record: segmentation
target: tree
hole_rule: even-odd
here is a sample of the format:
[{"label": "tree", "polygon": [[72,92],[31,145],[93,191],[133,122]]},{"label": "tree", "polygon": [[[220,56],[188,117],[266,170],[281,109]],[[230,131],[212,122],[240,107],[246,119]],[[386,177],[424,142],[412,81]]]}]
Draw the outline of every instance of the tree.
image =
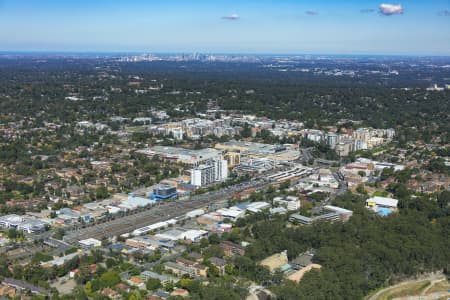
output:
[{"label": "tree", "polygon": [[218,234],[216,233],[212,233],[214,234],[209,235],[208,240],[210,244],[219,244],[221,240]]},{"label": "tree", "polygon": [[202,238],[200,241],[200,247],[202,248],[206,248],[209,244],[209,242],[207,238]]},{"label": "tree", "polygon": [[104,199],[108,197],[109,195],[109,193],[106,187],[102,186],[98,188],[97,187],[95,194],[96,199]]},{"label": "tree", "polygon": [[290,187],[291,182],[288,180],[283,181],[279,186],[279,189],[282,190],[284,190]]},{"label": "tree", "polygon": [[119,274],[115,271],[110,270],[102,274],[100,278],[101,283],[102,287],[111,287],[117,285],[121,280]]},{"label": "tree", "polygon": [[224,254],[223,250],[219,245],[215,244],[214,245],[210,245],[203,253],[204,258],[207,259],[213,257],[222,257]]},{"label": "tree", "polygon": [[440,208],[443,209],[447,208],[450,202],[450,191],[447,190],[440,193],[437,198],[437,202]]},{"label": "tree", "polygon": [[87,296],[92,297],[92,292],[93,294],[92,287],[92,283],[93,282],[89,281],[85,284],[85,289]]},{"label": "tree", "polygon": [[251,128],[247,122],[245,123],[244,124],[242,130],[240,134],[243,138],[248,138],[252,136],[252,133]]},{"label": "tree", "polygon": [[7,235],[10,240],[14,240],[18,239],[23,238],[23,232],[18,230],[14,228],[9,228],[11,229],[8,229]]},{"label": "tree", "polygon": [[170,281],[171,282],[167,282],[164,286],[164,289],[167,291],[172,291],[175,286],[175,284],[174,283]]},{"label": "tree", "polygon": [[367,194],[367,191],[365,189],[363,184],[358,184],[357,188],[356,189],[357,192],[361,194]]},{"label": "tree", "polygon": [[116,265],[116,260],[112,258],[108,257],[106,260],[106,267],[109,269]]},{"label": "tree", "polygon": [[128,300],[142,300],[145,298],[138,292],[140,291],[136,291],[134,292],[129,296]]},{"label": "tree", "polygon": [[208,268],[208,269],[207,273],[208,277],[213,277],[211,278],[218,277],[220,276],[220,271],[217,267],[213,265],[209,265]]},{"label": "tree", "polygon": [[9,266],[9,262],[6,255],[1,255],[0,258],[0,276],[3,277],[10,277],[11,275],[11,273],[8,267]]},{"label": "tree", "polygon": [[193,293],[197,293],[200,289],[200,282],[196,280],[193,280],[188,278],[184,278],[180,280],[179,285],[183,288],[187,289],[189,292]]},{"label": "tree", "polygon": [[395,171],[394,168],[384,168],[381,173],[380,178],[383,181],[392,176],[393,176]]},{"label": "tree", "polygon": [[149,290],[154,291],[160,289],[162,285],[160,280],[156,278],[151,278],[147,280],[146,285],[147,290]]}]

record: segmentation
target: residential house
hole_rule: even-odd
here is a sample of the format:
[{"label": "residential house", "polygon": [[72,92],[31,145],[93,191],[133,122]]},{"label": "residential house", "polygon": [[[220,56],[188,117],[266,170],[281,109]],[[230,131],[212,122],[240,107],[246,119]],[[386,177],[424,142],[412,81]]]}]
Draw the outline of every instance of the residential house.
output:
[{"label": "residential house", "polygon": [[214,266],[218,268],[220,276],[225,274],[225,268],[227,264],[225,260],[220,258],[215,257],[211,257],[209,260],[210,263]]},{"label": "residential house", "polygon": [[242,246],[229,241],[225,241],[220,244],[220,247],[223,249],[225,256],[232,256],[237,255],[241,256],[245,255],[245,248]]},{"label": "residential house", "polygon": [[23,281],[11,278],[3,278],[2,282],[4,286],[8,286],[22,291],[27,290],[31,292],[32,294],[36,294],[47,295],[48,291],[45,289],[41,287],[39,287]]}]

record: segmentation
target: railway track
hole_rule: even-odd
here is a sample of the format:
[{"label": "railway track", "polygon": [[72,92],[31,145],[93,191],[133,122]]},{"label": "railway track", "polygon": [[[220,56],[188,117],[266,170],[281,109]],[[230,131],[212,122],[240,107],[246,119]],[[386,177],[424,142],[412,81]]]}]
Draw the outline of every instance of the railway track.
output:
[{"label": "railway track", "polygon": [[205,207],[211,204],[216,204],[225,201],[231,197],[232,193],[240,190],[244,190],[250,187],[260,187],[266,185],[266,183],[260,182],[255,182],[254,184],[250,183],[240,186],[240,188],[231,188],[205,194],[194,196],[187,200],[181,200],[168,202],[164,202],[147,210],[139,212],[135,214],[129,215],[92,226],[71,231],[65,234],[64,241],[68,243],[75,243],[80,240],[90,238],[101,239],[107,237],[115,236],[131,232],[136,229],[159,222],[167,220],[185,215],[189,211]]},{"label": "railway track", "polygon": [[196,200],[198,201],[180,202],[171,202],[152,208],[148,210],[99,224],[93,226],[72,231],[65,236],[64,241],[69,243],[73,243],[83,239],[90,238],[102,239],[102,238],[124,234],[145,226],[162,221],[181,216],[192,210],[204,207],[208,204],[209,200]]}]

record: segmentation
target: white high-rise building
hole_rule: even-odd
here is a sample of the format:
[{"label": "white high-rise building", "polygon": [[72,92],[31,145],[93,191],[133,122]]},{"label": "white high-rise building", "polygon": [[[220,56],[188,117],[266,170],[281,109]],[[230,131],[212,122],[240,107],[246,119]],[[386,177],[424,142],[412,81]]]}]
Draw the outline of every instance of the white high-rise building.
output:
[{"label": "white high-rise building", "polygon": [[191,170],[191,184],[195,186],[204,186],[212,183],[215,182],[215,165],[211,164],[213,165],[201,165]]},{"label": "white high-rise building", "polygon": [[339,141],[339,135],[331,132],[327,134],[327,143],[330,147],[331,149],[335,149],[335,148]]},{"label": "white high-rise building", "polygon": [[215,161],[217,172],[216,177],[216,181],[222,181],[228,178],[228,172],[227,161],[223,159],[221,159]]},{"label": "white high-rise building", "polygon": [[217,182],[223,181],[228,178],[228,174],[227,161],[222,159],[217,159],[205,164],[200,165],[191,170],[191,184],[195,186],[205,186]]}]

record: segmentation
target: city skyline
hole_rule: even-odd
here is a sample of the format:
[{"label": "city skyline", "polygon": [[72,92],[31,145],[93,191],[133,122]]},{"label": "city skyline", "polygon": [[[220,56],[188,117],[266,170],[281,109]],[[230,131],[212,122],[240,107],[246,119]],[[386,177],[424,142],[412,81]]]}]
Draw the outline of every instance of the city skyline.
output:
[{"label": "city skyline", "polygon": [[97,52],[142,52],[165,53],[196,52],[209,53],[298,54],[370,54],[393,55],[450,55],[450,2],[445,0],[427,1],[415,0],[399,2],[363,0],[340,3],[328,0],[314,1],[217,1],[213,3],[206,1],[196,1],[189,3],[177,0],[169,1],[95,1],[64,1],[46,0],[42,1],[2,0],[0,6],[0,51]]}]

